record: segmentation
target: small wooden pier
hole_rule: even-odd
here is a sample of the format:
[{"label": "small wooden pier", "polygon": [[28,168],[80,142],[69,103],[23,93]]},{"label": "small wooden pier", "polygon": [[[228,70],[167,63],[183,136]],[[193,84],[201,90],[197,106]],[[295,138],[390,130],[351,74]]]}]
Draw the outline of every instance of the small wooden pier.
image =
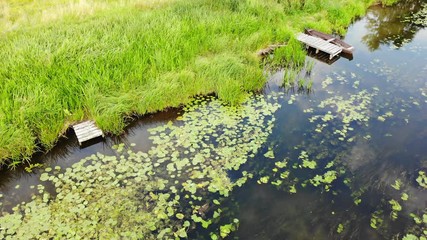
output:
[{"label": "small wooden pier", "polygon": [[297,37],[297,39],[305,44],[306,44],[307,49],[309,47],[316,49],[316,53],[320,52],[319,51],[319,50],[325,53],[329,54],[329,59],[331,59],[341,53],[343,49],[340,47],[331,43],[330,42],[319,38],[302,33],[300,33]]},{"label": "small wooden pier", "polygon": [[354,49],[354,47],[335,36],[311,29],[305,29],[305,34],[319,38],[338,46],[342,48],[342,52],[348,55],[350,55],[353,53]]},{"label": "small wooden pier", "polygon": [[84,142],[100,137],[104,137],[104,135],[101,129],[100,129],[96,126],[94,121],[86,121],[72,126],[77,137],[78,141],[81,146]]}]

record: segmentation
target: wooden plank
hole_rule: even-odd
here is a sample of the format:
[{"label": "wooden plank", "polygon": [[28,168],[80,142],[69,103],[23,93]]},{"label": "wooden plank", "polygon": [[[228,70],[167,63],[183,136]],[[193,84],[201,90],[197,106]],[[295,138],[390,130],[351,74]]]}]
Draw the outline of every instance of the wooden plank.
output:
[{"label": "wooden plank", "polygon": [[330,49],[332,48],[328,49],[328,53],[333,54],[338,54],[342,51],[339,50],[333,49]]},{"label": "wooden plank", "polygon": [[86,132],[81,132],[77,134],[75,134],[79,137],[88,136],[86,135],[91,135],[95,132],[93,131],[90,131]]},{"label": "wooden plank", "polygon": [[82,126],[78,128],[74,128],[75,131],[86,131],[84,130],[89,129],[95,127],[96,129],[96,126],[94,125],[84,125],[86,126]]},{"label": "wooden plank", "polygon": [[97,129],[93,129],[93,130],[85,132],[81,132],[77,135],[80,136],[84,136],[89,135],[96,134],[100,132],[102,133],[102,131],[98,129],[97,131]]},{"label": "wooden plank", "polygon": [[98,129],[99,130],[94,129],[93,130],[85,132],[81,132],[79,135],[79,136],[83,136],[96,134],[101,133],[102,135],[102,131]]},{"label": "wooden plank", "polygon": [[88,132],[80,135],[78,135],[82,138],[90,136],[96,136],[103,135],[103,132],[101,130],[97,130],[97,131]]},{"label": "wooden plank", "polygon": [[75,125],[72,127],[77,127],[77,128],[81,126],[91,125],[94,124],[94,121],[90,120],[88,121],[82,122]]},{"label": "wooden plank", "polygon": [[333,44],[329,43],[329,42],[319,38],[315,37],[302,33],[300,33],[297,37],[298,40],[306,44],[307,45],[316,49],[316,52],[321,51],[330,54],[332,57],[337,55],[342,52],[342,48]]},{"label": "wooden plank", "polygon": [[95,123],[92,121],[88,122],[84,122],[73,126],[73,129],[76,130],[88,127],[89,126],[95,126]]},{"label": "wooden plank", "polygon": [[79,136],[78,141],[79,139],[80,144],[81,143],[87,140],[92,139],[103,135],[98,134],[96,135],[89,135]]},{"label": "wooden plank", "polygon": [[101,130],[97,130],[99,131],[88,132],[78,135],[79,140],[80,139],[85,138],[92,136],[98,136],[103,135],[102,131]]},{"label": "wooden plank", "polygon": [[91,127],[83,128],[76,130],[75,131],[76,134],[80,134],[86,132],[88,132],[99,129],[95,126],[89,126]]},{"label": "wooden plank", "polygon": [[95,126],[95,124],[93,123],[85,123],[87,122],[73,126],[73,129],[76,130],[81,130],[91,127]]},{"label": "wooden plank", "polygon": [[82,138],[79,140],[80,144],[80,145],[85,142],[90,140],[93,139],[100,137],[102,137],[102,135],[92,135],[94,136],[89,136]]},{"label": "wooden plank", "polygon": [[85,137],[80,139],[80,143],[81,141],[82,143],[89,140],[100,137],[103,135],[101,134],[97,135],[93,135]]},{"label": "wooden plank", "polygon": [[94,121],[86,121],[72,126],[76,135],[80,145],[84,142],[93,139],[104,135],[101,129],[100,129],[96,126]]}]

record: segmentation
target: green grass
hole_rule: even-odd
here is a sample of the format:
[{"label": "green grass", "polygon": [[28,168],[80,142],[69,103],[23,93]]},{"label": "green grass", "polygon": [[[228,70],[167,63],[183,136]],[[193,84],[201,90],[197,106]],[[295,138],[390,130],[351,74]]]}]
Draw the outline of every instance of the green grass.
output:
[{"label": "green grass", "polygon": [[194,95],[216,93],[220,99],[232,104],[238,104],[248,92],[262,88],[265,81],[256,51],[272,43],[288,41],[290,46],[278,50],[275,60],[279,62],[304,62],[304,51],[294,39],[294,34],[307,27],[329,32],[333,30],[342,32],[355,16],[362,15],[373,0],[233,0],[117,1],[97,1],[93,0],[79,1],[0,1],[0,97],[0,160],[5,163],[29,157],[39,146],[49,150],[61,134],[74,122],[85,119],[94,119],[103,130],[117,134],[123,129],[125,117],[131,114],[144,114],[187,103]]},{"label": "green grass", "polygon": [[400,0],[382,0],[381,2],[383,6],[389,6],[394,4],[398,2]]}]

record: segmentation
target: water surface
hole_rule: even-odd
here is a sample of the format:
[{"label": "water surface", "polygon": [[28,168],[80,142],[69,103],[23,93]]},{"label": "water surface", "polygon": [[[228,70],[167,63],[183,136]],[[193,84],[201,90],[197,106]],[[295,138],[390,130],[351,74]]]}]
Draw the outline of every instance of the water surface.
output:
[{"label": "water surface", "polygon": [[[241,221],[236,236],[242,239],[388,239],[395,237],[402,238],[404,232],[415,223],[409,214],[425,212],[427,204],[427,192],[419,187],[416,179],[420,170],[425,170],[427,166],[427,131],[426,124],[427,116],[426,99],[423,95],[427,85],[427,31],[409,23],[402,23],[402,18],[420,7],[421,1],[403,1],[396,6],[387,9],[376,5],[368,10],[367,15],[350,26],[345,41],[357,48],[351,61],[342,58],[330,65],[316,61],[312,76],[314,80],[314,92],[308,95],[299,95],[292,105],[288,105],[286,98],[282,103],[284,107],[276,113],[277,119],[270,141],[276,149],[276,159],[288,158],[298,166],[291,173],[295,179],[296,193],[286,193],[269,184],[261,185],[254,181],[236,192],[236,198],[239,206],[238,217]],[[368,91],[363,97],[369,96],[369,102],[365,111],[359,109],[355,111],[370,117],[367,122],[355,121],[349,125],[355,130],[348,132],[344,141],[339,140],[340,134],[333,133],[343,126],[337,106],[331,103],[319,108],[321,101],[339,96],[348,99],[363,91]],[[323,188],[310,186],[306,181],[314,176],[313,172],[322,173],[319,169],[302,171],[298,157],[301,150],[307,151],[311,157],[322,154],[318,161],[335,161],[342,172],[327,191]],[[309,123],[310,116],[317,115],[325,116],[329,110],[337,118],[327,122],[320,120]],[[397,200],[403,206],[396,219],[392,218],[392,208],[389,200]],[[371,226],[371,218],[377,212],[383,220],[382,226],[375,229]],[[392,187],[398,178],[405,186],[398,190]],[[315,132],[319,123],[326,124],[321,133]],[[400,198],[403,191],[409,195],[409,199],[404,201]],[[354,107],[360,107],[361,98],[355,98]],[[341,233],[337,233],[340,223],[344,227]],[[254,161],[266,162],[270,160],[261,158]],[[303,111],[308,109],[312,110],[308,114]],[[350,184],[345,184],[346,180],[351,180]],[[267,169],[261,166],[255,168]],[[353,141],[348,142],[349,136]]]}]

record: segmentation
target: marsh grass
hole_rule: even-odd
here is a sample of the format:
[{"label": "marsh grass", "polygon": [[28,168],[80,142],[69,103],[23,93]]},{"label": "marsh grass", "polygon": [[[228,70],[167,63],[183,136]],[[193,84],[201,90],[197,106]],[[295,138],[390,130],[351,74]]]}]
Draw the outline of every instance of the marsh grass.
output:
[{"label": "marsh grass", "polygon": [[118,133],[124,128],[124,117],[133,114],[144,114],[187,103],[195,95],[216,93],[220,99],[231,104],[237,104],[243,100],[248,92],[262,88],[265,81],[256,51],[274,42],[288,42],[288,46],[277,51],[274,60],[278,64],[291,62],[297,65],[304,63],[305,53],[293,35],[307,27],[329,32],[335,29],[341,33],[354,17],[363,13],[372,0],[306,0],[303,5],[298,1],[254,0],[249,1],[231,0],[210,1],[206,0],[110,1],[84,0],[78,1],[56,1],[2,1],[0,5],[1,16],[0,35],[0,94],[1,98],[0,113],[0,158],[3,163],[8,159],[21,159],[30,156],[36,149],[36,143],[44,149],[50,149],[58,137],[74,122],[85,119],[94,119],[100,128],[110,133]]},{"label": "marsh grass", "polygon": [[311,78],[311,73],[314,67],[315,62],[311,60],[305,59],[304,63],[289,63],[283,70],[283,79],[282,86],[286,92],[292,91],[293,93],[296,90],[301,93],[305,92],[306,93],[312,93],[313,82]]}]

